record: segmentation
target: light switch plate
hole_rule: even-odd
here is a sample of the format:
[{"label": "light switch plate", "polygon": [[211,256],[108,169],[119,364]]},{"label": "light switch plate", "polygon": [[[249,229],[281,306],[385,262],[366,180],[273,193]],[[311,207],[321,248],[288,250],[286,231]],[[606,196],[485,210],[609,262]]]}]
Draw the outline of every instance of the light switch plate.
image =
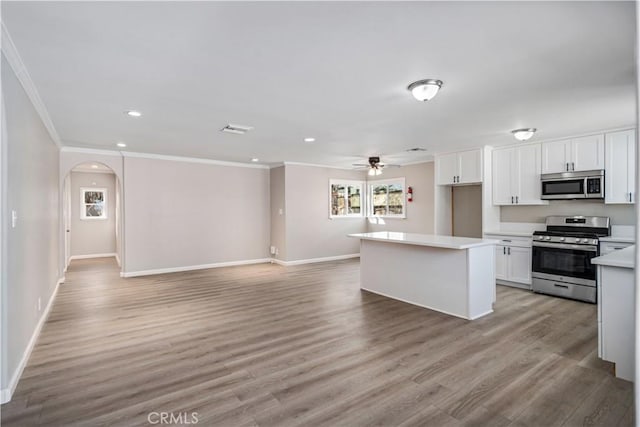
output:
[{"label": "light switch plate", "polygon": [[12,209],[11,222],[12,228],[14,228],[16,227],[18,218],[17,211],[13,210]]}]

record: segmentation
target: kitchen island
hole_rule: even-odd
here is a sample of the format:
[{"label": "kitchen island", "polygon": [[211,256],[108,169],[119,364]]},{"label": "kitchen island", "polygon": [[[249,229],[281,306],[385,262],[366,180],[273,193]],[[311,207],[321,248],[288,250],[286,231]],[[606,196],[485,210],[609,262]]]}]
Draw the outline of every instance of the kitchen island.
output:
[{"label": "kitchen island", "polygon": [[361,289],[402,301],[465,319],[473,320],[492,312],[496,289],[495,266],[495,246],[498,240],[393,232],[352,233],[347,236],[361,239],[360,251]]},{"label": "kitchen island", "polygon": [[635,350],[634,346],[635,328],[635,245],[591,259],[592,264],[598,265],[598,354],[600,358],[615,363],[615,373],[617,377],[630,381],[635,381]]}]

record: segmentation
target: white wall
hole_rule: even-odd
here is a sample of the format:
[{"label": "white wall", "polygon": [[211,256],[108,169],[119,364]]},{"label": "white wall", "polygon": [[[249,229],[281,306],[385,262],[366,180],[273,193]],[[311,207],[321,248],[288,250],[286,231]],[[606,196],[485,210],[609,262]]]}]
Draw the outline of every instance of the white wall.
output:
[{"label": "white wall", "polygon": [[366,176],[364,172],[331,168],[286,164],[285,169],[286,218],[286,260],[291,261],[355,254],[359,253],[359,240],[346,237],[350,233],[367,232],[366,218],[351,218],[329,219],[329,179],[364,180]]},{"label": "white wall", "polygon": [[405,183],[406,187],[412,187],[414,196],[414,201],[406,204],[407,208],[407,217],[404,219],[384,218],[385,224],[383,225],[368,223],[368,232],[381,231],[388,231],[407,232],[429,234],[433,234],[434,226],[434,162],[428,162],[396,168],[384,170],[383,174],[374,178],[369,178],[369,183],[379,180],[401,177],[405,177]]},{"label": "white wall", "polygon": [[271,169],[270,174],[270,189],[271,241],[271,245],[277,248],[277,253],[271,256],[280,260],[286,260],[287,253],[286,248],[286,204],[285,181],[285,167],[283,166]]},{"label": "white wall", "polygon": [[[30,340],[55,289],[59,274],[58,263],[60,234],[59,195],[59,168],[58,149],[4,56],[2,54],[2,91],[6,129],[2,142],[3,154],[3,183],[6,189],[2,229],[2,240],[6,242],[2,270],[4,292],[2,312],[3,344],[1,389],[6,389],[15,381]],[[15,229],[8,222],[12,210],[17,211],[18,219]],[[41,298],[41,310],[38,310],[37,300]]]},{"label": "white wall", "polygon": [[269,170],[265,168],[250,168],[136,157],[124,157],[124,215],[125,273],[269,258],[270,228]]},{"label": "white wall", "polygon": [[[116,253],[116,178],[114,174],[104,173],[71,172],[71,210],[70,247],[72,256]],[[83,187],[106,188],[107,215],[107,219],[81,219],[81,210],[82,204],[81,191]]]}]

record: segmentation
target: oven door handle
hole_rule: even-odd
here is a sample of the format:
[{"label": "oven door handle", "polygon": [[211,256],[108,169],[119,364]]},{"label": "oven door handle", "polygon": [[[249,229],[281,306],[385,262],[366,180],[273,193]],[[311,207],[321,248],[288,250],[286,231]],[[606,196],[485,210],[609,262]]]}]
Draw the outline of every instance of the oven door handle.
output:
[{"label": "oven door handle", "polygon": [[561,243],[532,242],[532,246],[537,247],[555,248],[562,249],[581,250],[587,252],[597,252],[597,246],[589,245],[580,245]]}]

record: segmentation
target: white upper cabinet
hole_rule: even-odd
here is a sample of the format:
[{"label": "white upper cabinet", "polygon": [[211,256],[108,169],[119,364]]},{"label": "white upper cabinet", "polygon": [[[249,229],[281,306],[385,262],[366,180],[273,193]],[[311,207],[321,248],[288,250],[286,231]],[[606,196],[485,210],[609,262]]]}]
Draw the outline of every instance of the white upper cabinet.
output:
[{"label": "white upper cabinet", "polygon": [[570,139],[561,141],[547,142],[542,144],[542,173],[558,173],[570,171],[583,171],[604,169],[605,150],[604,149],[604,135],[598,134]]},{"label": "white upper cabinet", "polygon": [[451,153],[453,154],[440,155],[436,157],[436,164],[438,172],[437,175],[438,179],[437,180],[438,185],[449,185],[454,184],[457,179],[458,171],[458,153]]},{"label": "white upper cabinet", "polygon": [[599,135],[594,135],[571,139],[572,158],[571,156],[571,170],[578,171],[601,170],[605,168],[605,160],[604,135],[598,134]]},{"label": "white upper cabinet", "polygon": [[513,192],[512,177],[513,175],[512,170],[515,166],[515,156],[514,158],[515,149],[512,148],[508,149],[497,149],[492,152],[492,177],[493,205],[508,205],[513,204],[514,190]]},{"label": "white upper cabinet", "polygon": [[540,198],[541,185],[540,181],[541,161],[541,144],[530,144],[513,148],[497,149],[493,151],[492,164],[492,177],[493,205],[534,205],[547,203]]},{"label": "white upper cabinet", "polygon": [[606,161],[605,170],[605,203],[629,204],[635,202],[635,185],[634,181],[635,173],[635,130],[628,130],[617,132],[609,133],[605,135],[605,157]]},{"label": "white upper cabinet", "polygon": [[548,173],[565,172],[569,170],[571,143],[568,139],[567,141],[561,141],[542,143],[542,173]]},{"label": "white upper cabinet", "polygon": [[458,153],[459,163],[458,183],[464,184],[471,183],[478,183],[482,182],[482,150],[471,150]]},{"label": "white upper cabinet", "polygon": [[518,190],[516,194],[518,197],[517,204],[525,205],[548,204],[541,199],[541,181],[540,177],[541,171],[541,144],[532,144],[517,148],[517,162],[518,172],[517,177]]},{"label": "white upper cabinet", "polygon": [[436,155],[437,183],[439,185],[468,184],[473,183],[478,183],[482,182],[482,149],[440,155]]}]

